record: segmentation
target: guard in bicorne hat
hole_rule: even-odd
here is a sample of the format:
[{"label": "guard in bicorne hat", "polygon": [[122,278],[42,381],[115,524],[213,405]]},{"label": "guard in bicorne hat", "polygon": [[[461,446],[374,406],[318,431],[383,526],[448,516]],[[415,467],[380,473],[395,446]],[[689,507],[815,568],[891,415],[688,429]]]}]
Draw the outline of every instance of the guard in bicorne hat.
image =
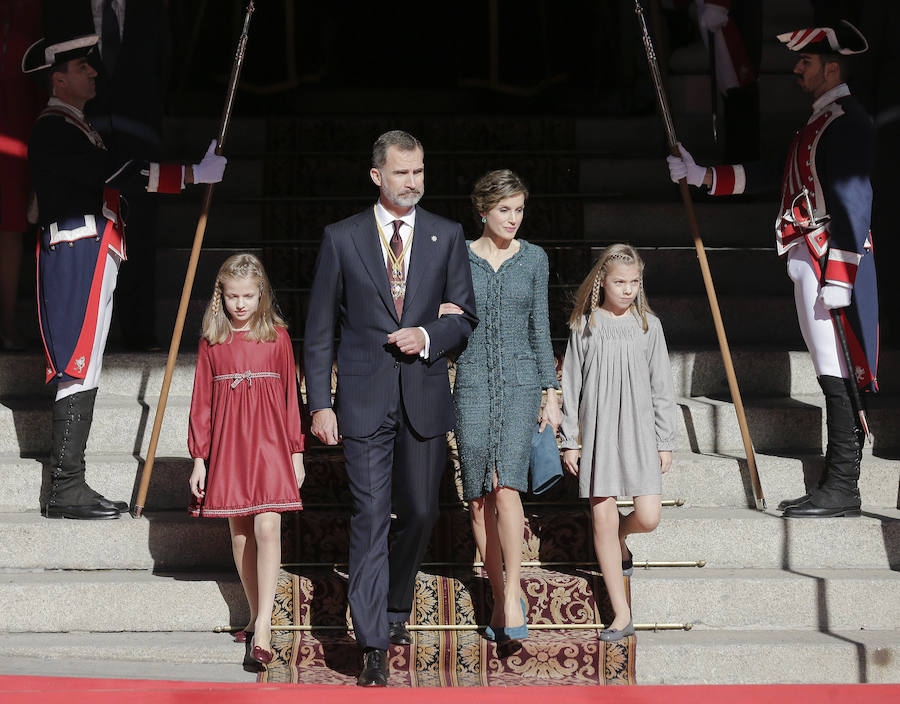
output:
[{"label": "guard in bicorne hat", "polygon": [[94,95],[96,73],[86,59],[99,40],[93,29],[89,3],[67,0],[44,0],[45,37],[28,48],[21,63],[24,73],[42,73],[51,96],[35,123],[29,144],[28,159],[37,200],[39,232],[37,247],[37,303],[40,327],[47,359],[46,382],[58,384],[53,410],[50,487],[41,496],[41,512],[49,518],[110,519],[129,509],[126,502],[109,500],[86,485],[84,457],[112,312],[113,293],[120,264],[125,258],[125,199],[130,189],[176,193],[187,183],[213,183],[221,180],[226,160],[214,154],[214,141],[201,163],[190,166],[129,161],[117,162],[106,148],[99,134],[85,120],[83,108]]},{"label": "guard in bicorne hat", "polygon": [[[775,224],[777,254],[787,257],[787,271],[794,284],[798,320],[826,400],[827,447],[825,468],[819,485],[802,497],[780,502],[785,517],[859,516],[861,503],[858,487],[864,432],[853,404],[853,383],[863,392],[877,392],[878,316],[873,240],[870,230],[872,191],[870,180],[875,158],[875,134],[872,121],[846,85],[849,56],[868,50],[866,38],[851,24],[843,20],[839,26],[804,29],[779,35],[778,39],[799,56],[793,71],[800,89],[813,97],[812,114],[792,142],[780,180],[781,202]],[[700,167],[680,144],[681,157],[668,157],[670,175],[675,182],[684,176],[691,185],[707,187],[712,195],[728,195],[764,190],[779,183],[778,170],[759,163],[711,167]],[[838,335],[842,328],[849,346],[849,360],[844,356]]]}]

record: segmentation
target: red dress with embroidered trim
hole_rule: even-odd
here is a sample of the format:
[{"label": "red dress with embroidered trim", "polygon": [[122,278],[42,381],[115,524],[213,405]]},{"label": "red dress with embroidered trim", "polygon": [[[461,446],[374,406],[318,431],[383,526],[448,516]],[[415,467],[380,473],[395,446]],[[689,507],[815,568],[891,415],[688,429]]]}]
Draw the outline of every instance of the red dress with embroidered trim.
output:
[{"label": "red dress with embroidered trim", "polygon": [[[302,507],[290,454],[304,451],[305,439],[301,426],[293,350],[287,330],[279,326],[275,342],[248,341],[246,332],[235,332],[229,342],[211,345],[204,339],[200,340],[190,413],[188,446],[192,458],[205,458],[207,467],[205,495],[202,501],[193,498],[188,511],[194,516],[213,517],[243,516],[270,511],[280,512],[298,510]],[[219,375],[243,375],[240,379],[231,378],[214,380]],[[266,376],[254,376],[262,371]]]}]

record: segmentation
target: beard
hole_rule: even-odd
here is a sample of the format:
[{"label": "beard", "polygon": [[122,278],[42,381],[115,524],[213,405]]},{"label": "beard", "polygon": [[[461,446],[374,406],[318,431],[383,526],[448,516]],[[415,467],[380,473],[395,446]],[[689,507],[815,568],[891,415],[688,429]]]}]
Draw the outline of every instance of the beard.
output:
[{"label": "beard", "polygon": [[424,188],[412,191],[406,190],[400,193],[387,190],[384,194],[388,201],[397,206],[408,208],[415,206],[421,199],[424,193]]}]

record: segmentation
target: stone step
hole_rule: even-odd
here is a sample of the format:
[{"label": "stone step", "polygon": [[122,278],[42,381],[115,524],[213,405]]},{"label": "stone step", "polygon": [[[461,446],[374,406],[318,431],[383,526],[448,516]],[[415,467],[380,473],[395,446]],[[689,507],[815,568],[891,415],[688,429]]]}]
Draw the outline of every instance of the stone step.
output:
[{"label": "stone step", "polygon": [[[204,235],[204,245],[216,247],[229,246],[235,243],[251,243],[261,238],[263,232],[261,224],[262,218],[258,204],[245,202],[233,199],[214,198],[210,210]],[[193,242],[201,209],[201,201],[191,198],[174,197],[161,202],[159,208],[157,236],[158,247],[190,247]],[[290,232],[285,231],[280,234],[285,237],[295,236]]]},{"label": "stone step", "polygon": [[[811,395],[802,394],[789,398],[756,397],[742,394],[745,413],[752,443],[756,451],[767,454],[777,454],[785,452],[819,452],[824,445],[827,433],[825,423],[824,398],[821,394]],[[718,397],[680,397],[679,401],[677,448],[696,452],[729,454],[742,450],[743,443],[733,404]],[[899,400],[896,396],[882,395],[869,399],[868,410],[869,425],[874,435],[874,452],[881,454],[893,452],[900,444],[900,430],[896,422]]]},{"label": "stone step", "polygon": [[68,633],[4,633],[5,644],[0,644],[0,674],[22,676],[90,677],[99,679],[116,678],[212,682],[256,682],[257,672],[241,668],[245,645],[233,643],[229,634],[204,632],[166,632],[142,633],[137,637],[132,633],[119,632],[103,633],[72,632]]},{"label": "stone step", "polygon": [[[760,396],[785,397],[821,393],[808,352],[766,347],[733,347],[730,354],[742,394]],[[99,394],[99,399],[125,397],[148,400],[160,394],[168,351],[143,353],[110,352],[104,355]],[[708,348],[670,349],[669,355],[675,392],[679,396],[713,396],[727,393],[728,387],[721,354],[718,348]],[[54,388],[44,383],[44,354],[35,352],[13,354],[0,353],[0,399],[52,398]],[[185,332],[168,393],[173,397],[189,397],[192,393],[197,344],[197,336]],[[880,355],[880,368],[891,369],[900,363],[900,349],[883,349]],[[900,392],[900,384],[889,374],[880,385],[881,391],[888,395]],[[302,343],[296,342],[295,356],[300,357]],[[669,325],[672,314],[667,311],[665,325]]]},{"label": "stone step", "polygon": [[[182,159],[186,161],[196,152],[202,157],[211,139],[217,136],[220,125],[219,118],[187,117],[176,117],[168,116],[163,123],[163,133],[165,146],[170,158]],[[266,139],[266,120],[262,118],[254,118],[232,115],[228,135],[225,145],[224,155],[230,159],[257,155],[265,151]]]},{"label": "stone step", "polygon": [[[852,519],[783,520],[771,507],[768,512],[737,508],[667,508],[658,529],[651,535],[633,535],[628,542],[638,561],[703,561],[715,568],[896,568],[900,561],[900,510],[865,506],[863,517]],[[127,516],[111,521],[73,521],[44,519],[36,511],[0,513],[0,569],[227,569],[232,561],[226,521],[193,519],[181,511],[147,511],[138,520]],[[559,508],[529,509],[523,555],[526,560],[594,561],[587,508]],[[307,510],[295,518],[284,518],[283,560],[292,563],[345,562],[349,517],[345,511]],[[467,514],[460,510],[442,512],[426,561],[465,563],[476,555]]]},{"label": "stone step", "polygon": [[[104,355],[98,396],[101,400],[105,398],[119,398],[144,399],[158,396],[165,372],[167,351],[163,352],[129,353],[123,352],[111,352]],[[0,356],[0,398],[53,398],[55,387],[44,383],[45,356],[32,352]],[[190,341],[186,332],[176,363],[169,391],[170,397],[191,396],[197,353],[197,335]]]},{"label": "stone step", "polygon": [[[742,393],[750,436],[756,451],[767,454],[821,452],[826,435],[823,398],[820,394],[785,397],[760,397]],[[88,451],[92,453],[133,454],[146,457],[158,400],[151,395],[138,400],[123,396],[103,395],[96,403],[93,427],[88,442]],[[743,444],[733,405],[718,396],[678,397],[676,450],[728,454],[743,451]],[[40,457],[49,449],[51,404],[49,399],[8,398],[0,406],[0,453]],[[874,451],[880,455],[900,448],[900,430],[895,421],[900,399],[892,395],[881,395],[870,399],[868,417],[875,438]],[[160,456],[181,455],[186,446],[190,397],[169,395],[157,452]]]},{"label": "stone step", "polygon": [[[765,35],[765,40],[762,44],[762,52],[759,81],[763,82],[771,78],[770,74],[777,76],[791,73],[796,61],[796,56],[777,40],[775,31]],[[701,40],[680,48],[672,52],[668,66],[673,73],[685,75],[701,75],[708,79],[710,69],[708,48]],[[792,23],[788,26],[799,27],[803,25]],[[780,21],[780,27],[786,26]],[[791,31],[785,29],[779,31]]]},{"label": "stone step", "polygon": [[[876,630],[897,632],[897,621],[894,615],[900,610],[900,574],[890,570],[853,569],[754,569],[748,568],[718,569],[707,567],[701,569],[682,568],[636,569],[631,582],[632,605],[635,623],[690,623],[697,629],[763,631]],[[873,599],[860,599],[863,594],[873,594]]]},{"label": "stone step", "polygon": [[[684,499],[687,507],[755,507],[746,459],[742,457],[711,456],[692,453],[676,453],[672,469],[663,476],[663,494],[665,498]],[[756,453],[755,457],[761,485],[768,504],[774,507],[783,499],[802,496],[807,488],[817,485],[824,462],[822,455],[789,457]],[[863,459],[859,485],[864,504],[882,508],[897,508],[900,504],[900,461],[867,455]]]},{"label": "stone step", "polygon": [[[455,112],[443,115],[433,114],[406,115],[403,120],[404,128],[422,141],[427,158],[432,151],[492,149],[502,151],[521,149],[525,146],[539,145],[548,150],[570,148],[574,142],[574,119],[559,115],[539,115],[524,119],[519,115],[476,114]],[[266,124],[267,149],[272,152],[284,152],[308,150],[324,151],[337,149],[369,154],[376,137],[385,131],[397,128],[397,115],[370,113],[359,117],[345,114],[329,115],[271,117]]]},{"label": "stone step", "polygon": [[[764,125],[770,115],[792,115],[795,120],[809,114],[811,103],[809,96],[801,92],[797,87],[795,77],[790,73],[770,73],[761,75],[759,82],[760,105],[765,107],[765,115],[762,119]],[[689,114],[710,116],[710,82],[708,72],[700,74],[691,74],[673,75],[669,77],[669,99],[672,112],[679,115]]]},{"label": "stone step", "polygon": [[771,508],[765,512],[748,509],[714,508],[685,508],[665,514],[657,530],[649,535],[634,535],[628,539],[634,555],[665,555],[669,556],[690,554],[691,559],[704,559],[708,567],[721,568],[839,569],[848,568],[896,569],[900,559],[900,510],[864,507],[864,515],[856,519],[783,519]]},{"label": "stone step", "polygon": [[[167,304],[173,295],[179,297],[173,300],[179,301],[186,275],[191,251],[189,246],[159,248],[157,252],[157,271],[156,280],[157,290],[167,294],[165,299]],[[205,304],[210,299],[218,270],[222,263],[234,253],[245,252],[260,256],[262,252],[259,248],[245,247],[205,247],[201,250],[192,290],[192,300],[201,301]],[[174,322],[178,303],[166,318],[169,328],[169,338]],[[198,328],[185,326],[185,331],[195,335]]]},{"label": "stone step", "polygon": [[[683,206],[674,190],[663,200],[649,199],[646,194],[626,195],[621,191],[535,193],[529,204],[529,216],[523,223],[520,233],[524,239],[581,239],[607,241],[626,240],[637,246],[667,246],[690,245],[692,239]],[[265,237],[286,240],[317,240],[325,226],[371,205],[374,194],[309,198],[304,196],[258,199],[233,199],[217,203],[211,212],[205,241],[216,246],[244,243],[252,245]],[[762,246],[771,244],[775,211],[773,198],[717,198],[694,193],[698,228],[703,240],[711,246]],[[199,208],[190,200],[172,199],[160,211],[160,244],[166,246],[185,246],[193,240]],[[470,238],[480,229],[473,223],[468,195],[435,192],[422,203],[426,208],[462,223]]]},{"label": "stone step", "polygon": [[686,632],[638,633],[638,649],[637,682],[648,685],[711,684],[769,684],[900,683],[900,630],[872,631],[858,629],[838,630],[825,626],[821,632],[780,630],[774,631],[708,631],[696,629]]},{"label": "stone step", "polygon": [[[119,680],[164,680],[162,687],[168,690],[174,688],[168,683],[196,682],[200,688],[209,689],[208,683],[245,683],[252,688],[259,674],[249,668],[245,669],[239,666],[240,656],[221,663],[191,662],[184,659],[170,662],[162,659],[157,661],[128,659],[114,660],[110,658],[98,659],[86,656],[24,656],[16,654],[2,657],[0,661],[0,675],[18,677],[90,678],[86,685],[74,684],[73,689],[94,689],[90,680],[101,679],[109,683]],[[142,653],[130,645],[126,645],[127,657],[140,658]],[[58,681],[52,681],[47,684],[48,690],[59,689]],[[178,654],[168,649],[173,658],[179,658]],[[48,674],[48,660],[53,661]],[[43,636],[49,640],[57,637],[53,636]],[[179,689],[185,685],[175,685]],[[91,700],[98,701],[95,695]]]},{"label": "stone step", "polygon": [[[688,631],[637,632],[636,682],[645,685],[714,684],[753,684],[900,683],[900,634],[896,631],[831,630],[823,631],[715,631],[696,628]],[[52,662],[53,673],[60,676],[236,682],[253,682],[257,675],[243,671],[240,664],[246,648],[223,633],[158,633],[143,633],[137,639],[133,633],[8,633],[0,641],[0,673],[21,676],[25,674],[46,675],[48,660]]]},{"label": "stone step", "polygon": [[[890,570],[854,569],[833,570],[719,569],[707,568],[638,569],[631,581],[632,606],[637,623],[687,623],[698,629],[763,631],[796,630],[894,630],[897,626],[894,615],[900,607],[900,575]],[[68,632],[108,632],[209,631],[221,627],[244,625],[250,612],[236,573],[171,572],[162,574],[138,570],[59,571],[0,571],[0,595],[8,606],[0,616],[0,631],[8,633]],[[592,623],[596,617],[593,608],[581,609],[582,600],[589,604],[596,579],[582,569],[565,572],[523,568],[522,583],[529,602],[528,624]],[[300,571],[304,592],[329,594],[327,602],[310,608],[315,614],[308,625],[346,624],[346,575],[318,569]],[[473,578],[465,577],[456,583],[459,590],[476,589],[472,601],[481,604],[481,593],[488,588],[483,576]],[[489,615],[479,609],[473,614],[459,614],[456,623],[481,623]],[[204,604],[204,609],[173,609],[174,604]],[[878,599],[859,600],[862,593],[878,594]],[[322,609],[336,610],[340,613],[320,613]],[[34,609],[34,603],[44,604],[43,609]],[[571,600],[577,592],[578,606]]]},{"label": "stone step", "polygon": [[[610,157],[646,159],[660,167],[667,179],[665,159],[669,151],[664,125],[655,110],[652,113],[624,118],[598,117],[581,117],[576,120],[576,139],[578,146],[588,154],[592,152],[606,152]],[[692,154],[700,165],[720,162],[722,145],[714,143],[711,126],[709,91],[707,86],[705,109],[695,113],[673,114],[676,137]],[[790,137],[809,110],[808,104],[798,113],[764,114],[761,144],[763,154],[774,156],[789,147]],[[622,188],[627,194],[636,195],[643,193],[644,187]]]},{"label": "stone step", "polygon": [[[69,632],[159,632],[198,632],[239,623],[243,627],[249,617],[249,610],[237,573],[176,572],[159,574],[147,570],[23,571],[0,571],[0,601],[8,605],[0,616],[0,631],[12,633]],[[35,609],[34,603],[41,603],[43,608]]]},{"label": "stone step", "polygon": [[[692,507],[755,507],[746,461],[743,457],[705,455],[678,451],[675,456],[673,469],[663,477],[663,498],[671,500],[680,500]],[[818,481],[824,461],[821,455],[791,457],[757,454],[756,459],[764,494],[773,506],[784,498],[799,496]],[[304,457],[308,476],[300,492],[307,510],[337,503],[350,507],[350,500],[340,448],[331,452],[314,446]],[[0,512],[30,511],[37,507],[46,460],[0,454]],[[156,457],[144,509],[149,511],[185,509],[190,501],[187,479],[192,469],[192,460],[185,455]],[[143,460],[129,455],[106,455],[88,454],[87,479],[91,486],[109,498],[133,502],[136,496]],[[859,487],[864,503],[875,507],[894,508],[900,506],[900,460],[865,455]],[[542,497],[525,496],[526,507],[550,501],[579,502],[577,480],[566,476],[563,483]],[[449,472],[442,486],[441,500],[446,509],[458,502],[458,494]]]},{"label": "stone step", "polygon": [[[472,146],[453,150],[429,149],[426,154],[426,190],[431,193],[468,196],[475,181],[484,173],[501,165],[518,173],[527,183],[532,193],[573,193],[579,190],[579,167],[581,152],[575,149],[554,149],[548,146],[522,143],[511,149],[504,149],[494,146],[483,148]],[[335,149],[322,149],[272,152],[263,156],[267,178],[265,195],[288,198],[312,198],[359,197],[369,193],[374,201],[377,192],[369,176],[371,149],[348,151],[337,144]]]},{"label": "stone step", "polygon": [[[350,506],[350,496],[343,464],[342,447],[326,448],[314,443],[305,454],[304,460],[307,476],[301,492],[304,505],[313,509],[325,506]],[[38,505],[41,487],[49,485],[49,460],[45,457],[24,457],[0,454],[0,512],[33,511]],[[129,455],[114,455],[87,453],[86,479],[90,486],[109,498],[128,501],[135,504],[146,458]],[[190,502],[188,479],[193,467],[193,461],[185,452],[177,456],[159,456],[155,458],[150,484],[143,508],[148,511],[169,510],[178,511],[185,510]],[[452,472],[446,472],[441,488],[441,502],[446,506],[457,506],[460,502],[460,494],[454,482]]]},{"label": "stone step", "polygon": [[[97,399],[93,422],[87,448],[89,453],[133,454],[144,457],[148,448],[158,401],[157,397],[149,396],[142,399],[108,394]],[[51,414],[51,398],[22,398],[4,399],[0,405],[0,453],[17,453],[27,456],[45,456],[50,446]],[[158,455],[181,455],[186,449],[190,397],[169,395],[157,450]]]},{"label": "stone step", "polygon": [[[637,247],[662,246],[692,246],[693,239],[682,202],[671,199],[659,201],[646,199],[587,200],[584,205],[584,227],[585,239],[612,242],[624,240]],[[774,234],[774,220],[777,213],[773,199],[754,200],[719,198],[694,194],[694,207],[699,233],[705,245],[719,247],[767,247],[772,245]]]}]

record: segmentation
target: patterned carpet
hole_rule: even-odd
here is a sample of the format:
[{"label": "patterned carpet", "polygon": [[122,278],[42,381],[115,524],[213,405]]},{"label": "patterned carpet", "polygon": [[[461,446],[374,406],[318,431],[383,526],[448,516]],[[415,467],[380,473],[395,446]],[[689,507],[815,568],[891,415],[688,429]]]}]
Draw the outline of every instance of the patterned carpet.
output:
[{"label": "patterned carpet", "polygon": [[[521,649],[505,652],[473,628],[457,630],[413,630],[413,644],[408,647],[392,646],[389,656],[391,686],[475,686],[635,684],[635,637],[605,645],[598,640],[596,629],[531,630],[529,639],[521,642]],[[360,653],[347,629],[345,574],[321,568],[306,568],[280,574],[273,622],[278,626],[319,626],[314,630],[274,630],[272,643],[277,657],[259,677],[261,682],[288,682],[312,684],[353,684],[360,668]],[[529,602],[529,625],[558,623],[581,624],[601,622],[609,609],[601,578],[595,573],[579,570],[568,573],[534,569],[523,571],[523,588]],[[415,610],[410,625],[454,625],[485,624],[489,610],[489,587],[485,576],[474,571],[451,570],[443,574],[419,573]],[[593,595],[601,595],[599,609]]]}]

